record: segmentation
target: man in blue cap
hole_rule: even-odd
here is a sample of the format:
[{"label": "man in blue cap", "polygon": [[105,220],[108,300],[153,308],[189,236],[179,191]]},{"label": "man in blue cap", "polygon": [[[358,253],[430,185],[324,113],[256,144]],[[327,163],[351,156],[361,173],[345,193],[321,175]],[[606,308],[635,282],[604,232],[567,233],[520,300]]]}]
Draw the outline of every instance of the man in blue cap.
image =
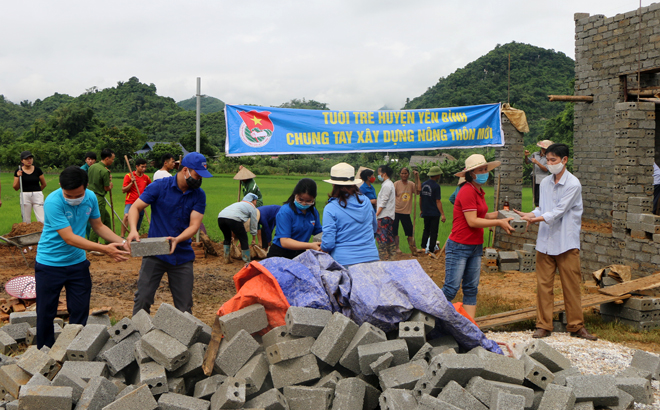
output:
[{"label": "man in blue cap", "polygon": [[164,272],[168,274],[169,285],[175,307],[182,311],[192,313],[193,267],[195,255],[191,245],[191,238],[199,230],[205,210],[206,198],[204,191],[200,188],[203,178],[210,178],[205,157],[198,152],[191,152],[183,158],[180,168],[175,177],[159,179],[150,184],[131,207],[128,219],[130,230],[127,242],[140,241],[137,225],[139,215],[147,206],[151,206],[152,214],[148,237],[168,237],[171,245],[170,253],[166,255],[143,257],[134,299],[133,315],[144,309],[148,314]]}]

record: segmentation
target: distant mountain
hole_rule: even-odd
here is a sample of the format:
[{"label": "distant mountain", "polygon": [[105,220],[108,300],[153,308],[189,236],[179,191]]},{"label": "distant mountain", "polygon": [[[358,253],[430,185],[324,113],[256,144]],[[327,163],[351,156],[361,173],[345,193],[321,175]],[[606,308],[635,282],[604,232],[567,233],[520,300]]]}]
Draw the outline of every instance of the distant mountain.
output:
[{"label": "distant mountain", "polygon": [[[201,107],[201,113],[208,114],[223,111],[225,106],[224,102],[216,98],[202,94],[200,103]],[[191,98],[177,102],[177,105],[182,108],[189,111],[196,111],[197,98],[194,96]]]},{"label": "distant mountain", "polygon": [[571,82],[574,78],[574,61],[563,53],[526,44],[513,42],[503,45],[498,45],[490,52],[444,78],[440,78],[438,82],[421,95],[407,102],[403,109],[412,109],[463,106],[502,102],[507,102],[508,70],[509,53],[511,57],[510,90],[510,102],[513,107],[525,110],[531,131],[526,136],[525,141],[534,141],[542,134],[545,123],[563,111],[565,103],[548,102],[547,94],[572,94]]}]

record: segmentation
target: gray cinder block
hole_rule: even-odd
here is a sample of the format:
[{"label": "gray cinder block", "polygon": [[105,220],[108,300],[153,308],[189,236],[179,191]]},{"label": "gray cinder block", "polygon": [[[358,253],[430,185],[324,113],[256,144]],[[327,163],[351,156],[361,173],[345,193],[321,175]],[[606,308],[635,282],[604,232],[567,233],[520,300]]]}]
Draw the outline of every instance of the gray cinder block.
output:
[{"label": "gray cinder block", "polygon": [[184,365],[190,358],[188,350],[186,346],[171,336],[158,329],[156,329],[143,336],[141,340],[142,349],[155,361],[163,366],[169,371],[173,371]]},{"label": "gray cinder block", "polygon": [[155,328],[153,324],[151,316],[143,309],[142,309],[132,317],[132,323],[142,336],[148,333]]},{"label": "gray cinder block", "polygon": [[385,369],[389,368],[394,358],[391,352],[387,352],[380,356],[376,361],[372,362],[369,366],[371,370],[374,375],[378,376],[381,371]]},{"label": "gray cinder block", "polygon": [[4,392],[16,399],[18,398],[20,386],[27,384],[32,376],[23,370],[16,364],[10,364],[0,367],[0,385],[4,388]]},{"label": "gray cinder block", "polygon": [[475,376],[467,383],[465,389],[487,407],[490,407],[491,403],[490,402],[492,398],[493,386],[489,381],[482,378],[483,377]]},{"label": "gray cinder block", "polygon": [[279,342],[291,340],[298,338],[289,334],[288,333],[285,325],[283,325],[272,329],[264,335],[262,337],[262,341],[261,346],[265,349],[274,344]]},{"label": "gray cinder block", "polygon": [[362,410],[365,396],[365,386],[363,382],[356,378],[347,378],[339,381],[335,389],[334,398],[332,408],[339,410]]},{"label": "gray cinder block", "polygon": [[181,394],[185,394],[186,390],[185,385],[185,381],[183,377],[168,377],[167,382],[168,388],[168,392],[172,393]]},{"label": "gray cinder block", "polygon": [[65,371],[61,371],[53,378],[52,383],[53,386],[70,387],[72,388],[72,398],[74,404],[78,403],[84,390],[88,383],[83,380],[77,375],[70,372]]},{"label": "gray cinder block", "polygon": [[102,410],[128,410],[132,409],[147,410],[155,410],[158,408],[158,404],[149,390],[148,386],[144,385],[139,387],[115,401],[102,408]]},{"label": "gray cinder block", "polygon": [[114,375],[128,366],[135,361],[135,345],[140,339],[139,333],[135,332],[122,339],[119,343],[104,352],[99,354],[100,359],[107,364],[110,374]]},{"label": "gray cinder block", "polygon": [[137,341],[136,342],[134,346],[134,356],[137,363],[138,364],[145,363],[153,360],[144,350],[142,347],[142,341],[141,339]]},{"label": "gray cinder block", "polygon": [[496,389],[492,392],[491,403],[490,410],[525,410],[525,398],[521,396],[517,395],[511,394],[502,390]]},{"label": "gray cinder block", "polygon": [[408,322],[399,322],[399,331],[398,338],[406,341],[410,354],[414,355],[426,342],[426,336],[425,327],[423,322],[416,322],[408,321]]},{"label": "gray cinder block", "polygon": [[234,337],[229,340],[225,339],[221,342],[214,365],[215,371],[225,374],[228,376],[234,376],[247,362],[257,350],[259,346],[258,342],[245,330],[241,329]]},{"label": "gray cinder block", "polygon": [[208,325],[188,312],[184,312],[184,315],[188,318],[196,322],[200,327],[200,331],[194,343],[203,343],[207,345],[210,343],[212,336],[212,328]]},{"label": "gray cinder block", "polygon": [[311,352],[311,348],[315,341],[314,337],[305,337],[299,339],[280,342],[266,348],[266,355],[270,364],[274,364],[283,361],[292,359],[303,356]]},{"label": "gray cinder block", "polygon": [[379,381],[382,391],[392,388],[393,389],[412,389],[420,378],[424,377],[428,365],[424,359],[407,363],[397,366],[391,367],[381,371],[378,376]]},{"label": "gray cinder block", "polygon": [[530,243],[527,243],[523,244],[523,250],[530,253],[535,254],[536,252],[535,244]]},{"label": "gray cinder block", "polygon": [[168,392],[168,386],[166,372],[163,366],[155,362],[147,362],[139,365],[139,377],[138,384],[143,385],[147,385],[153,395],[156,395]]},{"label": "gray cinder block", "polygon": [[371,384],[371,381],[367,381],[363,374],[357,377],[365,386],[365,393],[363,405],[363,410],[376,410],[379,406],[379,398],[382,392],[378,388]]},{"label": "gray cinder block", "polygon": [[360,368],[358,352],[358,346],[385,341],[388,339],[383,331],[368,323],[364,322],[360,327],[341,357],[339,363],[344,367],[356,374],[360,374]]},{"label": "gray cinder block", "polygon": [[48,386],[52,385],[51,381],[47,378],[39,373],[35,373],[26,384],[26,386],[36,386],[40,385],[44,386]]},{"label": "gray cinder block", "polygon": [[118,392],[116,385],[104,377],[96,376],[89,380],[83,391],[75,410],[95,410],[102,409],[114,401],[117,396]]},{"label": "gray cinder block", "polygon": [[19,409],[34,410],[70,409],[72,405],[72,387],[48,386],[22,386],[19,398]]},{"label": "gray cinder block", "polygon": [[170,245],[169,240],[165,237],[153,237],[151,238],[141,238],[140,241],[133,241],[130,245],[132,257],[138,257],[162,255],[166,255],[170,253]]},{"label": "gray cinder block", "polygon": [[410,391],[402,389],[387,389],[382,394],[379,399],[381,409],[402,410],[414,409],[417,405],[417,401]]},{"label": "gray cinder block", "polygon": [[269,363],[264,352],[253,356],[236,374],[236,378],[245,380],[246,390],[246,395],[249,396],[258,392],[261,388],[265,380],[269,373]]},{"label": "gray cinder block", "polygon": [[524,364],[525,376],[525,380],[540,389],[545,389],[548,385],[554,381],[554,374],[542,364],[526,355],[520,357]]},{"label": "gray cinder block", "polygon": [[122,319],[109,329],[109,333],[112,339],[117,343],[121,342],[124,339],[137,330],[133,324],[131,319],[125,317]]},{"label": "gray cinder block", "polygon": [[[494,390],[497,389],[502,390],[514,395],[522,396],[525,400],[524,407],[528,408],[532,406],[534,399],[534,390],[531,388],[519,385],[512,384],[499,382],[489,381]],[[493,404],[491,400],[491,406]]]},{"label": "gray cinder block", "polygon": [[370,344],[366,344],[358,347],[358,356],[361,372],[362,374],[367,375],[373,374],[373,373],[369,365],[380,358],[379,357],[388,352],[393,355],[392,366],[397,366],[405,363],[409,361],[409,354],[407,344],[405,340],[397,339]]},{"label": "gray cinder block", "polygon": [[6,333],[4,332],[0,332],[0,353],[6,354],[18,351],[18,346],[17,342]]},{"label": "gray cinder block", "polygon": [[469,353],[478,355],[482,360],[484,364],[484,369],[480,377],[489,380],[515,384],[522,384],[524,380],[524,365],[522,361],[511,358],[498,354],[487,351],[480,346],[471,350]]},{"label": "gray cinder block", "polygon": [[190,377],[197,376],[203,373],[202,367],[207,345],[200,343],[196,343],[188,348],[189,356],[189,360],[183,365],[171,373],[171,377]]},{"label": "gray cinder block", "polygon": [[334,390],[337,382],[343,378],[341,374],[335,370],[330,373],[322,377],[313,387],[323,387],[330,388]]},{"label": "gray cinder block", "polygon": [[311,381],[320,378],[320,373],[316,359],[312,353],[304,356],[275,364],[270,365],[270,372],[274,387],[279,389],[283,387]]},{"label": "gray cinder block", "polygon": [[634,397],[634,402],[645,404],[653,404],[653,396],[650,381],[645,378],[639,377],[616,377],[616,386]]},{"label": "gray cinder block", "polygon": [[[442,388],[448,384],[452,380],[463,386],[467,385],[472,378],[480,375],[484,369],[484,364],[480,357],[476,355],[459,354],[441,354],[432,359],[426,371],[425,375],[428,380],[429,387],[436,388]],[[426,391],[419,389],[424,393],[428,393],[432,395],[439,393],[439,391],[431,393],[431,389],[427,388]]]},{"label": "gray cinder block", "polygon": [[571,388],[576,398],[576,402],[592,401],[595,406],[614,406],[618,404],[618,395],[614,376],[608,375],[586,375],[582,376],[570,376],[566,378],[566,387]]},{"label": "gray cinder block", "polygon": [[297,386],[288,386],[283,388],[283,393],[289,406],[289,410],[326,410],[330,409],[334,393],[334,389],[317,387]]},{"label": "gray cinder block", "polygon": [[660,380],[660,357],[654,354],[646,352],[642,350],[636,350],[633,355],[633,357],[630,366],[633,367],[652,372],[652,377],[656,380]]},{"label": "gray cinder block", "polygon": [[322,361],[332,366],[335,366],[349,345],[359,329],[358,325],[350,319],[339,312],[335,312],[330,319],[319,335],[310,351],[317,356]]},{"label": "gray cinder block", "polygon": [[186,315],[173,306],[163,302],[158,309],[152,321],[155,328],[161,330],[174,338],[187,347],[191,346],[196,340],[201,331],[201,326],[198,321],[192,319],[190,315]]},{"label": "gray cinder block", "polygon": [[555,384],[551,384],[547,386],[539,405],[538,410],[561,410],[565,409],[568,410],[572,409],[576,399],[572,389],[568,387],[560,386]]},{"label": "gray cinder block", "polygon": [[11,324],[24,323],[28,323],[32,327],[37,327],[37,315],[36,311],[26,311],[24,312],[14,312],[10,313],[9,319]]},{"label": "gray cinder block", "polygon": [[650,371],[629,366],[615,375],[618,378],[630,378],[628,377],[636,378],[640,377],[648,380],[652,380],[652,375]]},{"label": "gray cinder block", "polygon": [[89,315],[87,322],[87,325],[102,325],[108,328],[112,326],[110,317],[107,313],[105,314],[93,315]]},{"label": "gray cinder block", "polygon": [[95,359],[98,353],[107,341],[109,339],[109,335],[107,327],[103,325],[89,324],[83,328],[69,345],[67,349],[67,357],[69,361],[91,361]]},{"label": "gray cinder block", "polygon": [[4,332],[17,342],[20,343],[24,342],[26,338],[28,330],[32,327],[30,324],[23,322],[24,323],[9,324],[5,325],[0,328],[0,332]]},{"label": "gray cinder block", "polygon": [[524,233],[527,227],[527,222],[522,219],[519,215],[512,211],[500,210],[498,213],[498,219],[514,218],[508,222],[513,229],[515,233]]},{"label": "gray cinder block", "polygon": [[228,377],[218,388],[211,398],[211,404],[210,406],[211,410],[222,409],[232,409],[241,408],[245,402],[245,384],[243,380],[232,377]]},{"label": "gray cinder block", "polygon": [[434,356],[443,352],[449,349],[452,349],[457,352],[459,351],[459,346],[454,337],[450,335],[445,335],[438,338],[432,339],[427,342],[433,347],[430,357],[429,355],[429,360]]},{"label": "gray cinder block", "polygon": [[526,346],[524,350],[525,354],[547,367],[550,371],[555,372],[567,369],[571,367],[570,360],[564,356],[545,342],[541,340],[536,340]]},{"label": "gray cinder block", "polygon": [[217,389],[221,383],[223,383],[228,376],[217,374],[202,380],[196,383],[194,390],[193,397],[206,400],[210,399]]},{"label": "gray cinder block", "polygon": [[249,334],[257,332],[264,329],[268,326],[268,320],[263,305],[259,304],[254,304],[247,307],[220,317],[219,320],[223,336],[231,340],[239,331],[244,330]]},{"label": "gray cinder block", "polygon": [[[28,330],[26,337],[25,343],[28,345],[32,345],[36,344],[37,337],[37,331],[36,327],[33,327]],[[62,329],[60,325],[53,323],[54,333],[54,340],[57,340],[62,331]],[[0,332],[0,346],[2,343],[2,336],[6,337],[9,336],[2,332]],[[1,350],[1,345],[0,348]]]},{"label": "gray cinder block", "polygon": [[573,376],[578,376],[582,374],[577,368],[573,367],[571,367],[571,368],[557,372],[554,372],[554,379],[552,383],[552,384],[556,384],[562,386],[566,386],[566,377]]},{"label": "gray cinder block", "polygon": [[423,322],[425,327],[426,332],[429,332],[435,328],[436,318],[433,316],[424,312],[414,309],[411,315],[408,319],[409,322]]},{"label": "gray cinder block", "polygon": [[39,350],[34,346],[29,348],[21,357],[16,364],[29,374],[33,375],[38,373],[51,380],[60,369],[60,365],[46,353]]},{"label": "gray cinder block", "polygon": [[158,400],[158,405],[160,410],[208,410],[210,405],[209,401],[201,400],[196,398],[174,393],[168,393],[160,396]]},{"label": "gray cinder block", "polygon": [[260,408],[271,410],[285,410],[290,409],[288,402],[286,398],[278,389],[273,388],[269,390],[264,392],[253,398],[245,403],[244,408],[251,408],[255,409]]},{"label": "gray cinder block", "polygon": [[332,316],[331,312],[326,310],[292,306],[287,311],[285,318],[288,333],[294,336],[307,336],[317,338],[330,320]]},{"label": "gray cinder block", "polygon": [[442,392],[436,397],[440,400],[457,407],[465,409],[478,410],[487,410],[487,407],[483,405],[480,401],[457,383],[454,381],[450,381],[442,390]]},{"label": "gray cinder block", "polygon": [[78,375],[82,379],[87,382],[91,379],[95,377],[100,376],[106,378],[108,377],[108,370],[106,364],[103,362],[91,362],[71,361],[67,361],[63,363],[61,371],[71,372]]},{"label": "gray cinder block", "polygon": [[81,330],[82,330],[83,326],[79,324],[69,324],[63,328],[62,332],[49,351],[48,355],[58,362],[63,362],[67,355],[67,350],[69,345],[77,336]]}]

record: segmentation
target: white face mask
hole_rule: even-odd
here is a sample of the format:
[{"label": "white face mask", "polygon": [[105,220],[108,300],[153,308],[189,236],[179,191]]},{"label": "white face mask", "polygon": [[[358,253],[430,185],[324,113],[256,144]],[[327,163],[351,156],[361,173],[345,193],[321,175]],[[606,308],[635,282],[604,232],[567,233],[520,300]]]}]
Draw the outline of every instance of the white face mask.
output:
[{"label": "white face mask", "polygon": [[73,206],[77,206],[81,204],[84,199],[84,195],[83,197],[72,199],[68,198],[64,198],[68,205]]},{"label": "white face mask", "polygon": [[547,164],[546,166],[549,171],[554,175],[558,174],[563,170],[564,166],[564,164],[560,162],[561,163],[555,164]]}]

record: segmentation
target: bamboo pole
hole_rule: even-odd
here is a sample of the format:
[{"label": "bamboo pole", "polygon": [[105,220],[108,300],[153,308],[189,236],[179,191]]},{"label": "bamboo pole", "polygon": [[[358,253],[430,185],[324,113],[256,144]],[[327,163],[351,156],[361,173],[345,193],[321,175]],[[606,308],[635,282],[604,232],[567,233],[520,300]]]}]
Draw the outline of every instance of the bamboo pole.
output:
[{"label": "bamboo pole", "polygon": [[549,95],[549,101],[552,102],[589,102],[589,103],[593,102],[593,96],[584,96],[564,95]]},{"label": "bamboo pole", "polygon": [[[496,198],[494,206],[495,210],[497,211],[499,207],[500,188],[501,184],[501,173],[498,173],[498,177],[496,193]],[[494,245],[496,233],[497,232],[496,228],[494,228],[492,238],[490,245],[491,248]]]}]

